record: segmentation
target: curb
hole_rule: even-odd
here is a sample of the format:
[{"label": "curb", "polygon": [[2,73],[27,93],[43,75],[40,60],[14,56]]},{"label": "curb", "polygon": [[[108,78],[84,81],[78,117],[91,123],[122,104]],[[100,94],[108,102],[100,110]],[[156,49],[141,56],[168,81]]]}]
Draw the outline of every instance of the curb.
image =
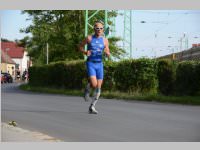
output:
[{"label": "curb", "polygon": [[39,132],[26,130],[21,128],[12,126],[13,125],[9,125],[6,123],[1,123],[1,129],[2,137],[1,141],[4,142],[60,142],[62,141],[58,139],[45,134]]}]

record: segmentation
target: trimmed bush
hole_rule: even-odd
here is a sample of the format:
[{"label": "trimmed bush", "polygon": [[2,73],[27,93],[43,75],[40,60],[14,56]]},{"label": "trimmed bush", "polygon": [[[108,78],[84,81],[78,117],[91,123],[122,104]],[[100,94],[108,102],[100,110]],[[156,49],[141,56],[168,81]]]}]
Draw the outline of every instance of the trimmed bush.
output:
[{"label": "trimmed bush", "polygon": [[156,68],[156,64],[154,60],[146,59],[142,58],[144,59],[130,60],[126,60],[122,61],[117,64],[116,70],[114,74],[114,80],[116,84],[116,88],[122,91],[137,92],[156,92],[157,86],[157,79]]},{"label": "trimmed bush", "polygon": [[[30,75],[29,84],[33,86],[46,86],[62,88],[71,89],[83,89],[85,86],[88,80],[87,74],[85,61],[81,60],[76,60],[78,61],[61,62],[53,63],[48,65],[40,66],[36,66],[30,67],[29,72]],[[110,90],[114,89],[113,75],[115,68],[115,63],[111,62],[105,62],[104,67],[104,78],[106,82],[104,83],[103,84],[103,88],[106,90]]]},{"label": "trimmed bush", "polygon": [[85,87],[87,80],[87,75],[85,63],[82,59],[80,62],[80,60],[78,61],[71,61],[65,64],[65,75],[64,73],[65,79],[63,81],[65,85],[65,88],[72,89],[81,89]]},{"label": "trimmed bush", "polygon": [[157,73],[158,79],[158,89],[160,93],[166,95],[170,95],[174,94],[174,84],[176,76],[175,71],[176,68],[174,62],[170,60],[164,59],[166,60],[159,60],[158,63],[158,69]]},{"label": "trimmed bush", "polygon": [[48,77],[49,77],[48,70],[48,69],[47,65],[43,65],[45,66],[34,66],[29,68],[29,84],[33,86],[44,86],[48,85],[48,84],[50,81]]},{"label": "trimmed bush", "polygon": [[115,90],[114,74],[114,72],[116,69],[117,63],[115,62],[106,61],[104,64],[104,81],[106,82],[103,82],[103,89],[109,91]]},{"label": "trimmed bush", "polygon": [[199,83],[200,74],[199,73],[199,64],[197,62],[191,61],[186,61],[179,63],[178,67],[176,71],[176,93],[179,95],[196,95],[198,93],[199,87],[200,86]]},{"label": "trimmed bush", "polygon": [[196,95],[200,95],[200,62],[198,62],[198,63],[195,67],[195,77],[196,75],[195,79],[196,77],[197,88]]},{"label": "trimmed bush", "polygon": [[36,66],[30,67],[29,72],[30,75],[29,84],[35,86],[48,86],[72,89],[79,89],[83,88],[83,86],[86,76],[86,70],[84,61],[71,61],[69,62],[60,62],[42,66]]},{"label": "trimmed bush", "polygon": [[[112,91],[118,91],[136,93],[146,93],[153,94],[157,93],[157,89],[162,94],[167,95],[171,95],[175,94],[180,95],[200,95],[200,62],[188,61],[178,63],[178,66],[171,61],[167,60],[161,60],[157,62],[154,60],[148,59],[144,59],[130,60],[126,60],[118,62],[112,62],[108,61],[104,62],[104,77],[103,90]],[[29,68],[29,84],[32,86],[40,86],[49,87],[64,88],[72,90],[77,89],[84,89],[86,84],[88,80],[87,74],[86,67],[84,60],[76,60],[78,61],[61,62],[53,63],[48,65],[40,66],[34,66]]]}]

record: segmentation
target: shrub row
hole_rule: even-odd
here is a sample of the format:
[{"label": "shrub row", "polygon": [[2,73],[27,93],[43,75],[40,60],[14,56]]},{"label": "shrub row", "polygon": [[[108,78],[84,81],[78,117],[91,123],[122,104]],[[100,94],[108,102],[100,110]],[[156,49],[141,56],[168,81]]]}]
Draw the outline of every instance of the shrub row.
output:
[{"label": "shrub row", "polygon": [[83,88],[84,84],[85,84],[87,79],[85,78],[87,77],[86,70],[84,65],[84,61],[71,61],[67,63],[63,62],[60,62],[52,64],[41,66],[34,66],[29,68],[30,79],[29,80],[29,84],[33,86],[46,86],[63,88],[72,89],[79,89]]},{"label": "shrub row", "polygon": [[176,80],[175,84],[176,88],[176,93],[179,95],[200,95],[200,63],[195,61],[184,61],[179,64],[176,71]]},{"label": "shrub row", "polygon": [[157,63],[157,69],[158,85],[158,92],[163,94],[166,95],[171,95],[175,94],[174,92],[175,88],[176,72],[176,65],[177,65],[176,63],[171,61],[172,60],[165,59],[163,60],[159,60]]},{"label": "shrub row", "polygon": [[[173,62],[169,60],[159,60],[157,61],[149,59],[138,59],[136,60],[125,60],[118,62],[110,62],[108,61],[104,63],[104,77],[103,90],[113,90],[127,92],[137,92],[142,93],[147,92],[152,93],[156,93],[158,92],[165,95],[200,95],[200,63],[191,61],[187,61],[179,63]],[[36,66],[30,67],[29,71],[30,77],[29,81],[30,85],[37,86],[46,86],[62,88],[71,89],[82,89],[85,87],[87,80],[87,74],[84,60],[79,60],[77,61],[63,62],[59,62],[52,64],[41,66]]]},{"label": "shrub row", "polygon": [[122,61],[118,63],[114,73],[114,80],[116,84],[116,88],[120,90],[121,91],[123,91],[128,92],[126,91],[133,92],[156,92],[157,86],[157,85],[156,64],[154,60],[146,59],[139,59],[135,60],[128,60]]},{"label": "shrub row", "polygon": [[168,60],[162,60],[158,61],[158,80],[159,84],[158,88],[159,92],[165,95],[200,95],[200,63],[197,61],[185,61],[179,62],[179,63]]}]

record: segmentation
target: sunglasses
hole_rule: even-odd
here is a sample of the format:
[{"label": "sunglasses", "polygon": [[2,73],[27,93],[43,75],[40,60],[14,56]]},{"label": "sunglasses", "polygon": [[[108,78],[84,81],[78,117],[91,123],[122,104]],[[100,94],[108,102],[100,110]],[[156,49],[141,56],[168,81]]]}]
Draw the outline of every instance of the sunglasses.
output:
[{"label": "sunglasses", "polygon": [[103,30],[103,28],[97,28],[99,27],[93,29],[97,30]]}]

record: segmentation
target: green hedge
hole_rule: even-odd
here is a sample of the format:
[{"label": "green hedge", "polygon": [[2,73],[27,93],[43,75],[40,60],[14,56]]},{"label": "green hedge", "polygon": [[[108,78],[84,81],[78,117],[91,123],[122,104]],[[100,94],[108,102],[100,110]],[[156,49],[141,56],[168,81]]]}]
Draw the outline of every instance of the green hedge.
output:
[{"label": "green hedge", "polygon": [[114,73],[116,69],[117,63],[115,62],[106,61],[104,64],[104,81],[106,82],[103,82],[103,89],[108,91],[112,91],[115,90],[114,74]]},{"label": "green hedge", "polygon": [[[191,61],[187,61],[179,63],[175,63],[169,60],[158,60],[158,61],[142,58],[144,59],[130,60],[125,60],[118,62],[112,62],[108,61],[104,63],[104,78],[103,89],[109,91],[135,92],[142,93],[146,92],[149,93],[156,93],[158,92],[164,95],[200,95],[200,63]],[[77,60],[79,61],[60,62],[42,66],[34,66],[29,68],[29,84],[33,86],[38,86],[53,87],[71,89],[82,89],[85,87],[87,80],[87,75],[85,62],[82,60]]]},{"label": "green hedge", "polygon": [[179,95],[195,95],[199,94],[200,86],[200,64],[198,62],[192,61],[184,61],[179,64],[177,69],[176,72],[176,84],[175,82],[176,89],[176,93]]},{"label": "green hedge", "polygon": [[29,72],[30,75],[29,84],[35,86],[48,86],[64,88],[71,89],[79,89],[83,88],[84,84],[85,84],[87,75],[86,74],[85,64],[84,61],[72,61],[67,63],[65,62],[61,62],[47,65],[41,66],[36,66],[30,67]]},{"label": "green hedge", "polygon": [[47,86],[50,81],[49,78],[48,70],[48,66],[46,65],[42,66],[34,66],[29,68],[29,84],[33,86]]},{"label": "green hedge", "polygon": [[196,77],[196,83],[198,87],[197,88],[196,95],[200,95],[200,63],[199,61],[195,67],[196,69],[195,75]]},{"label": "green hedge", "polygon": [[154,60],[146,59],[138,59],[136,60],[125,60],[118,63],[114,74],[114,80],[116,84],[116,88],[120,90],[120,91],[139,92],[156,92],[157,90],[157,81],[156,68],[156,64]]},{"label": "green hedge", "polygon": [[157,73],[158,79],[158,84],[159,82],[158,88],[159,92],[164,95],[170,95],[174,94],[174,87],[175,89],[174,85],[176,77],[176,63],[172,61],[167,59],[162,59],[164,60],[159,60],[158,63],[158,69]]},{"label": "green hedge", "polygon": [[86,71],[85,62],[83,61],[72,61],[70,62],[65,64],[65,78],[63,82],[64,82],[66,88],[71,89],[80,89],[84,88],[85,85],[87,81],[87,75]]}]

